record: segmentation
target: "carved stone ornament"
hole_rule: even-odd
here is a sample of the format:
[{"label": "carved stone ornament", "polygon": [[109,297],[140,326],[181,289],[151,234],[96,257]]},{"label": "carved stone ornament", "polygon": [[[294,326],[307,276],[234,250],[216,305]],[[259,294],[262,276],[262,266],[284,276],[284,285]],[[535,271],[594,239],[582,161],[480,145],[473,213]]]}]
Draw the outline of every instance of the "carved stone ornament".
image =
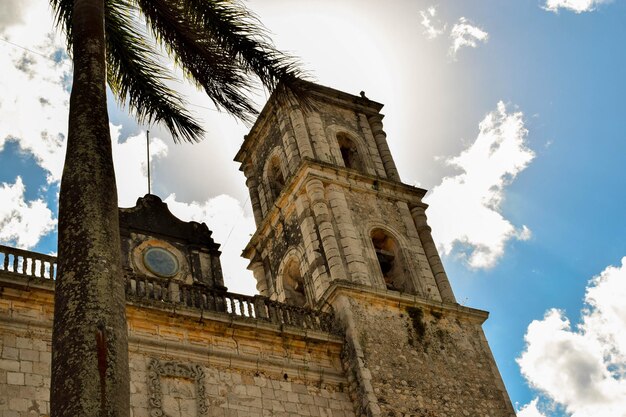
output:
[{"label": "carved stone ornament", "polygon": [[150,417],[171,417],[164,412],[161,384],[161,378],[166,377],[185,378],[193,381],[195,386],[198,416],[205,416],[208,412],[208,407],[205,398],[204,372],[201,366],[192,364],[186,364],[175,362],[161,362],[156,359],[152,359],[148,366],[148,388]]}]

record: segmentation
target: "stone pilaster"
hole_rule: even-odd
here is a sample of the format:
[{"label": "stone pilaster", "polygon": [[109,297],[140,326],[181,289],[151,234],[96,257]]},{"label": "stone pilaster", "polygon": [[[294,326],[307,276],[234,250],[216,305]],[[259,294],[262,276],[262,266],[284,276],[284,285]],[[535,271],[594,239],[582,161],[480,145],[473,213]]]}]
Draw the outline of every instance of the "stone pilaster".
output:
[{"label": "stone pilaster", "polygon": [[324,184],[319,180],[315,179],[309,181],[306,185],[307,193],[311,202],[311,207],[315,217],[315,223],[317,224],[320,237],[330,272],[331,280],[342,279],[347,279],[347,276],[333,226],[331,222],[331,216],[329,208],[326,202]]},{"label": "stone pilaster", "polygon": [[296,199],[295,204],[303,240],[305,255],[308,265],[316,301],[326,289],[330,279],[327,272],[322,254],[322,246],[318,236],[314,217],[307,198],[305,195],[299,195]]},{"label": "stone pilaster", "polygon": [[341,248],[346,261],[346,264],[351,281],[366,285],[372,285],[363,253],[363,242],[359,237],[352,220],[351,215],[343,189],[336,185],[329,185],[327,188],[327,194],[330,205],[339,233]]},{"label": "stone pilaster", "polygon": [[314,158],[314,153],[310,142],[308,133],[307,131],[305,119],[301,109],[294,105],[290,110],[289,115],[300,155],[303,158]]},{"label": "stone pilaster", "polygon": [[365,139],[372,164],[374,171],[370,174],[376,175],[382,178],[387,178],[387,174],[384,167],[383,162],[380,156],[376,141],[371,130],[369,122],[367,118],[364,114],[360,113],[358,115],[358,122]]},{"label": "stone pilaster", "polygon": [[332,163],[331,152],[323,127],[323,123],[321,118],[317,112],[309,112],[306,119],[310,134],[310,137],[318,160],[329,163]]},{"label": "stone pilaster", "polygon": [[412,208],[411,213],[417,229],[421,243],[429,263],[442,299],[444,302],[457,303],[451,288],[450,284],[431,234],[431,228],[428,226],[425,211],[427,204],[422,204]]},{"label": "stone pilaster", "polygon": [[386,134],[383,129],[382,118],[385,116],[378,114],[368,118],[374,138],[386,172],[389,179],[397,181],[401,181],[386,139]]},{"label": "stone pilaster", "polygon": [[281,137],[287,161],[287,165],[290,176],[295,173],[300,162],[300,155],[294,134],[288,122],[289,120],[284,111],[280,107],[277,110],[277,115],[278,125],[281,133]]},{"label": "stone pilaster", "polygon": [[250,200],[252,208],[253,213],[257,227],[260,225],[263,219],[263,214],[259,197],[258,190],[258,186],[256,178],[252,173],[246,171],[246,175],[247,177],[246,181],[246,185],[249,191],[250,195]]}]

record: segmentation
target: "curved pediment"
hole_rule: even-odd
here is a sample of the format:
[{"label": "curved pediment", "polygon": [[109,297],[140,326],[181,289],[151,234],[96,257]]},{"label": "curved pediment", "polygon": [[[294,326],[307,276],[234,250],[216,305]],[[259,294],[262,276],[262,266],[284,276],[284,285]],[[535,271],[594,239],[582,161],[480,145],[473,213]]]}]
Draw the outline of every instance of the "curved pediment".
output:
[{"label": "curved pediment", "polygon": [[167,205],[157,195],[147,194],[144,197],[138,198],[135,207],[119,209],[119,220],[121,233],[126,236],[131,231],[135,231],[142,232],[149,235],[159,236],[167,240],[172,239],[183,242],[187,244],[198,245],[214,250],[219,249],[219,244],[215,243],[211,236],[212,232],[205,223],[200,223],[193,221],[186,222],[179,219],[170,212]]}]

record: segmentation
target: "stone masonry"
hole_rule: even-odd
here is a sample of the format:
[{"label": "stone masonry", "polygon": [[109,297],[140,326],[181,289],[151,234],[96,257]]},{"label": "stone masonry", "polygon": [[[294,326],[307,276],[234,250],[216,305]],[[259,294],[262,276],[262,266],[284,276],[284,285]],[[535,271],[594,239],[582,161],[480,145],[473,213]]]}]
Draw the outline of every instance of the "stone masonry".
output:
[{"label": "stone masonry", "polygon": [[[489,313],[458,305],[431,234],[426,215],[425,190],[402,183],[387,143],[380,103],[307,82],[309,96],[307,105],[271,97],[235,157],[245,175],[257,228],[243,252],[256,279],[259,295],[251,296],[229,293],[223,282],[218,246],[206,224],[177,220],[157,196],[141,197],[134,208],[120,210],[120,230],[127,298],[132,417],[301,417],[512,417],[516,416],[481,327]],[[0,245],[0,417],[48,416],[49,410],[51,335],[56,258]]]}]

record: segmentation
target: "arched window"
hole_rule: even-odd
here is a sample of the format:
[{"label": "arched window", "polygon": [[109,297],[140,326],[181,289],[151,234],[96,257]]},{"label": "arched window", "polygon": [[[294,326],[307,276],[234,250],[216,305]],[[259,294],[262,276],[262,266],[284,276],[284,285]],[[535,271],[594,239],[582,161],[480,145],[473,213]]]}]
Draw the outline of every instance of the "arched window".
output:
[{"label": "arched window", "polygon": [[341,154],[345,167],[357,170],[363,172],[364,170],[364,165],[355,143],[349,136],[343,133],[338,133],[337,138]]},{"label": "arched window", "polygon": [[282,281],[285,298],[284,302],[290,304],[298,306],[304,306],[307,301],[305,293],[304,281],[300,271],[299,264],[295,258],[288,261],[283,270],[282,277]]},{"label": "arched window", "polygon": [[371,234],[372,241],[383,278],[387,289],[404,292],[414,293],[414,291],[409,272],[406,268],[406,264],[400,247],[397,241],[388,233],[381,229],[374,229]]},{"label": "arched window", "polygon": [[267,176],[270,190],[272,195],[272,199],[276,199],[278,197],[285,185],[285,181],[280,165],[280,161],[278,156],[274,156],[270,162],[268,169]]}]

